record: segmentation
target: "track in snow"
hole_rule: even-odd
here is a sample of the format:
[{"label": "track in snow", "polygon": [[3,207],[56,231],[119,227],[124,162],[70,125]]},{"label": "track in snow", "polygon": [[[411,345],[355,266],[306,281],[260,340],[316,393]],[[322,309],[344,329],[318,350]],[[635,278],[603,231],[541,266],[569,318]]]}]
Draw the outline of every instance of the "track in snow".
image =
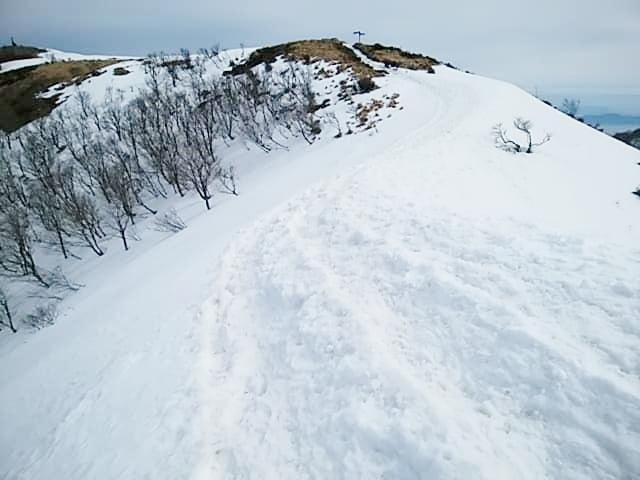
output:
[{"label": "track in snow", "polygon": [[203,307],[203,344],[200,369],[200,385],[208,407],[201,420],[206,431],[198,474],[203,478],[389,478],[633,478],[640,472],[639,305],[638,250],[570,235],[557,234],[510,218],[482,219],[439,206],[437,196],[420,195],[420,188],[445,175],[416,161],[420,156],[444,156],[464,125],[463,110],[474,94],[456,86],[467,97],[446,99],[447,111],[440,110],[426,127],[361,167],[312,189],[247,230],[225,254],[211,300]]},{"label": "track in snow", "polygon": [[[0,371],[0,477],[7,478],[400,478],[634,478],[640,470],[639,264],[636,198],[628,200],[637,169],[637,153],[562,116],[514,88],[442,68],[434,75],[398,71],[382,80],[388,93],[399,92],[404,109],[371,136],[353,136],[287,152],[274,152],[264,166],[242,177],[242,196],[221,203],[180,232],[115,269],[96,272],[95,284],[79,292],[58,324],[1,352],[8,368]],[[502,155],[490,145],[490,126],[524,112],[557,135],[542,151],[528,158]]]}]

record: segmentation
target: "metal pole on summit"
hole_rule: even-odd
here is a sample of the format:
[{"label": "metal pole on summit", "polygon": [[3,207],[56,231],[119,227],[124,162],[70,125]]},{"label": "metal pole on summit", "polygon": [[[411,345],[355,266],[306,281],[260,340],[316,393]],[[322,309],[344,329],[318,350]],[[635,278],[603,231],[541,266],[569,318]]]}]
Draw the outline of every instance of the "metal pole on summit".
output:
[{"label": "metal pole on summit", "polygon": [[358,36],[358,43],[360,43],[361,42],[361,38],[366,35],[365,32],[359,31],[354,31],[353,34]]}]

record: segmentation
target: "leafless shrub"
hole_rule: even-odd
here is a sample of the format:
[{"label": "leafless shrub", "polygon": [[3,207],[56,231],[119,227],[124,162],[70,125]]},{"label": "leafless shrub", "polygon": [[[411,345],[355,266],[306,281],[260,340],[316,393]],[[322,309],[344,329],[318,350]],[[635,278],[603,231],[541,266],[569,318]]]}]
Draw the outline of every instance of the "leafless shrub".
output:
[{"label": "leafless shrub", "polygon": [[579,99],[571,98],[564,98],[562,104],[561,111],[574,118],[576,117],[580,108],[581,101]]},{"label": "leafless shrub", "polygon": [[175,209],[171,209],[163,214],[155,218],[154,223],[154,227],[156,231],[171,233],[176,233],[185,229],[187,226],[183,219],[179,216]]},{"label": "leafless shrub", "polygon": [[46,279],[50,286],[50,290],[54,292],[62,293],[68,291],[78,291],[83,285],[70,281],[59,266],[53,269],[52,271],[48,271],[45,273]]},{"label": "leafless shrub", "polygon": [[13,333],[17,332],[13,319],[13,313],[10,307],[8,295],[0,284],[0,327],[3,326],[8,327]]},{"label": "leafless shrub", "polygon": [[546,143],[551,140],[551,136],[548,132],[540,142],[534,142],[532,138],[532,134],[531,130],[533,126],[532,122],[519,117],[514,120],[513,125],[518,131],[524,134],[525,138],[524,142],[515,140],[509,136],[507,131],[502,124],[497,124],[492,128],[492,133],[496,147],[502,150],[513,153],[533,153],[533,149]]},{"label": "leafless shrub", "polygon": [[5,204],[0,206],[0,275],[10,278],[33,280],[48,289],[49,285],[36,263],[34,257],[34,252],[36,237],[27,210],[18,206]]},{"label": "leafless shrub", "polygon": [[340,122],[337,116],[332,112],[327,113],[322,116],[324,122],[330,125],[337,130],[334,138],[341,138],[343,134]]},{"label": "leafless shrub", "polygon": [[33,312],[27,315],[25,322],[27,325],[35,329],[41,329],[54,324],[58,316],[58,312],[55,303],[48,303],[50,304],[37,306]]}]

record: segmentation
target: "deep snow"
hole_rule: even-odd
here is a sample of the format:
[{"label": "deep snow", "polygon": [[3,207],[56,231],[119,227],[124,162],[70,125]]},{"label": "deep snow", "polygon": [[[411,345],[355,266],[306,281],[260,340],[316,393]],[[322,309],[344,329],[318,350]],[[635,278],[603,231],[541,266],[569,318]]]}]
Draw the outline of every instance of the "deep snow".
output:
[{"label": "deep snow", "polygon": [[[510,85],[440,67],[435,75],[398,70],[380,81],[387,93],[399,92],[404,110],[381,123],[378,130],[258,157],[249,151],[239,198],[218,197],[214,210],[191,219],[188,229],[141,249],[97,261],[81,280],[88,286],[65,301],[65,312],[56,325],[34,334],[14,336],[0,346],[0,476],[15,478],[640,478],[640,203],[630,192],[640,183],[640,153],[565,116]],[[549,130],[555,137],[532,155],[513,155],[494,149],[489,131],[496,122],[508,124],[516,115],[533,119],[537,136]]]}]

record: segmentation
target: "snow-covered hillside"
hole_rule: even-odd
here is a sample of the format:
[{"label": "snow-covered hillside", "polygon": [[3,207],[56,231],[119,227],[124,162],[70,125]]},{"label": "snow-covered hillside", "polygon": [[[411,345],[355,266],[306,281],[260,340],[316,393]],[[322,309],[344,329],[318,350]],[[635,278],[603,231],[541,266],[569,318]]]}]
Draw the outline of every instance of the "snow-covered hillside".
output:
[{"label": "snow-covered hillside", "polygon": [[[314,145],[299,142],[268,154],[240,148],[231,153],[240,166],[240,196],[215,196],[213,210],[204,213],[200,199],[167,200],[188,218],[189,227],[173,236],[149,234],[128,252],[112,249],[106,257],[77,263],[71,277],[86,286],[63,301],[56,324],[33,334],[25,331],[2,339],[0,355],[0,477],[8,479],[161,478],[568,478],[640,478],[640,200],[630,193],[640,184],[639,152],[560,113],[511,85],[438,66],[435,74],[397,69],[375,81],[382,87],[360,101],[398,93],[402,109],[388,110],[376,128],[336,139],[328,126]],[[531,119],[536,137],[550,131],[553,139],[530,155],[508,153],[495,148],[490,129],[499,122],[509,125],[516,116]],[[98,97],[107,83],[131,90],[144,81],[141,67],[132,62],[130,76],[101,75],[87,87]]]}]

